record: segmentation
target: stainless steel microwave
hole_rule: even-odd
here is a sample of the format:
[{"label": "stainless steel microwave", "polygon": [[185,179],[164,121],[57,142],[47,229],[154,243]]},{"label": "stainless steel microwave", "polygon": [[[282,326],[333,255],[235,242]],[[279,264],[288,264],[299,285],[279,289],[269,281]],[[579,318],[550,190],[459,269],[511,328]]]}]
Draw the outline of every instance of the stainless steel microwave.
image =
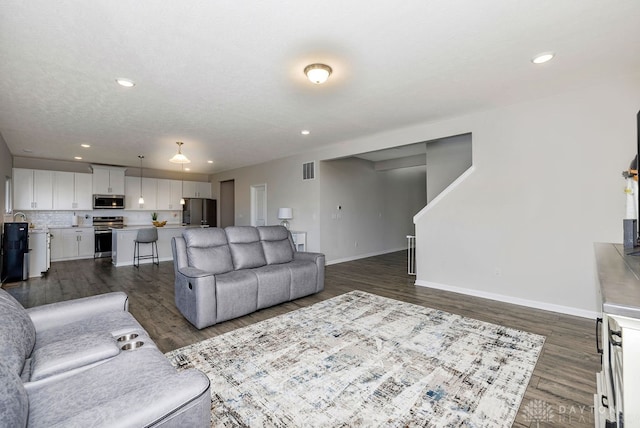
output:
[{"label": "stainless steel microwave", "polygon": [[95,194],[93,198],[93,209],[125,209],[125,195],[99,195]]}]

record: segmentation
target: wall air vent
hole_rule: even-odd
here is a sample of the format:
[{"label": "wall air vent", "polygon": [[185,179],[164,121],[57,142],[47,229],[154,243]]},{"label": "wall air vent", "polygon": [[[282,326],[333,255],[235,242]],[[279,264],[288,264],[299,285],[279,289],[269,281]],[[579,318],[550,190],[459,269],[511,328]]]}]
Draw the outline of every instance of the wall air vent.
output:
[{"label": "wall air vent", "polygon": [[312,161],[311,162],[307,162],[303,164],[303,180],[310,180],[315,178],[315,163],[316,162]]}]

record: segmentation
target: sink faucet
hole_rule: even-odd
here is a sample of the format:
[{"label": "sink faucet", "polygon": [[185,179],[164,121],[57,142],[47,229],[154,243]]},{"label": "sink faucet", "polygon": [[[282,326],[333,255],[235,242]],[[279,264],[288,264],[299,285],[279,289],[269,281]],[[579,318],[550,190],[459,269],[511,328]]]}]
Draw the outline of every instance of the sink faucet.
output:
[{"label": "sink faucet", "polygon": [[15,221],[17,216],[21,216],[22,218],[22,222],[26,222],[27,220],[27,215],[22,212],[16,212],[13,217]]}]

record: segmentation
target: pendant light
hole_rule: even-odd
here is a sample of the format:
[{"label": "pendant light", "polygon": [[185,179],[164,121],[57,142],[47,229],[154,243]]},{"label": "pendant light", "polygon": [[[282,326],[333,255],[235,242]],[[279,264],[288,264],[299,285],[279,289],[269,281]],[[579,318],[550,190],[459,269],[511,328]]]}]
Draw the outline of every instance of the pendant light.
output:
[{"label": "pendant light", "polygon": [[183,205],[186,203],[183,194],[184,196],[184,164],[181,165],[182,170],[181,177],[181,195],[180,204]]},{"label": "pendant light", "polygon": [[140,196],[138,202],[141,205],[145,204],[144,203],[144,199],[142,195],[142,180],[143,176],[142,169],[142,161],[144,157],[143,155],[139,155],[138,157],[140,160]]},{"label": "pendant light", "polygon": [[181,153],[181,147],[183,144],[183,142],[175,142],[178,146],[178,151],[169,161],[173,163],[183,164],[192,162],[186,157],[186,156]]}]

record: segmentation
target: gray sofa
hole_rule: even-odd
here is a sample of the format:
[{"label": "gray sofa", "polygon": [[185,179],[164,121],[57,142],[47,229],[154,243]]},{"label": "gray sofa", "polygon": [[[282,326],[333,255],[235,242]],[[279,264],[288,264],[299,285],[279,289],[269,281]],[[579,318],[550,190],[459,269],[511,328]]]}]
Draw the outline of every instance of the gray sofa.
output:
[{"label": "gray sofa", "polygon": [[[117,292],[25,309],[5,290],[0,289],[0,427],[7,427],[158,427],[209,427],[211,401],[208,378],[200,371],[190,370],[178,373],[150,339],[146,332],[128,311],[128,300],[126,294]],[[124,335],[139,335],[131,338]]]},{"label": "gray sofa", "polygon": [[282,226],[234,226],[225,228],[196,228],[186,229],[181,237],[172,238],[172,246],[175,274],[175,302],[182,315],[199,329],[253,312],[257,310],[319,292],[324,289],[324,270],[325,258],[323,254],[308,252],[296,252],[290,232]]}]

